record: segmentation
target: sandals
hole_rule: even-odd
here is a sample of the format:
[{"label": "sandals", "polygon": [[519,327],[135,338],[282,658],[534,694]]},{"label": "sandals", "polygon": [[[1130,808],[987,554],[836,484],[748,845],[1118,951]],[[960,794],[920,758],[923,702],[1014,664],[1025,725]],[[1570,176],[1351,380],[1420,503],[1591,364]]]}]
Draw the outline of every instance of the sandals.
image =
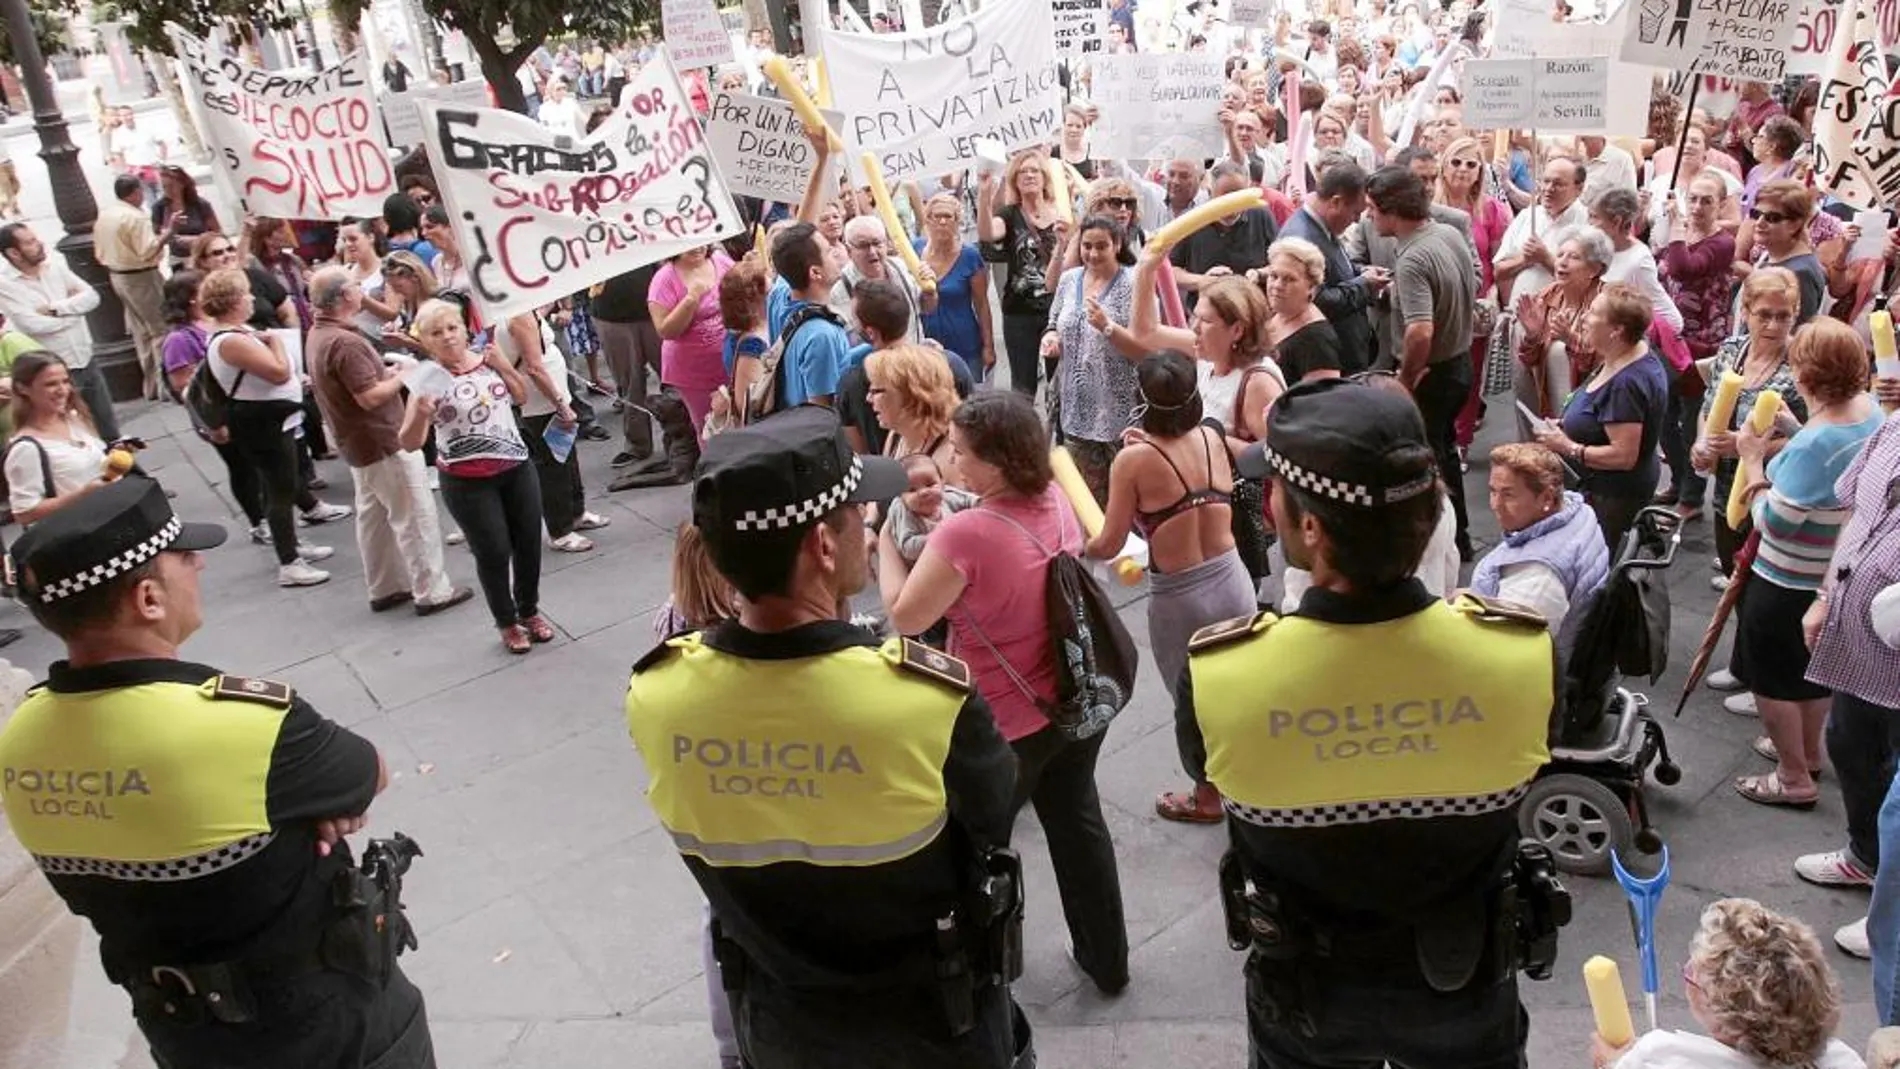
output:
[{"label": "sandals", "polygon": [[1813,809],[1819,801],[1818,791],[1812,797],[1802,798],[1791,797],[1776,773],[1772,772],[1761,776],[1739,777],[1732,783],[1736,792],[1749,801],[1768,806],[1777,806],[1803,810]]},{"label": "sandals", "polygon": [[502,643],[509,653],[516,655],[524,655],[530,652],[532,645],[529,631],[521,625],[513,625],[500,629]]},{"label": "sandals", "polygon": [[[1751,744],[1751,749],[1759,756],[1771,762],[1779,763],[1780,758],[1777,748],[1771,739],[1765,735],[1756,737]],[[1819,779],[1823,774],[1823,768],[1817,767],[1810,769],[1810,778]]]},{"label": "sandals", "polygon": [[1183,823],[1216,824],[1224,822],[1224,812],[1219,791],[1207,783],[1197,783],[1190,792],[1164,792],[1157,796],[1155,806],[1157,815],[1166,820]]}]

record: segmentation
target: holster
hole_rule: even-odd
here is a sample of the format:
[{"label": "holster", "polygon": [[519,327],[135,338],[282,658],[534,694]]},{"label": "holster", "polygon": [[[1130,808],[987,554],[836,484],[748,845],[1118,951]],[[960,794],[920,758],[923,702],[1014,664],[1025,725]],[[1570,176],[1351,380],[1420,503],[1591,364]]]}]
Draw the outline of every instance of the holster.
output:
[{"label": "holster", "polygon": [[1020,857],[1012,849],[996,848],[985,852],[980,859],[978,876],[970,910],[981,926],[981,965],[986,983],[1007,984],[1019,978],[1023,971],[1023,949],[1022,930],[1025,908]]},{"label": "holster", "polygon": [[1571,921],[1573,913],[1571,896],[1561,880],[1553,855],[1543,844],[1527,839],[1520,842],[1511,866],[1511,879],[1516,901],[1514,933],[1516,945],[1513,964],[1535,980],[1546,980],[1551,976],[1558,950],[1558,930]]},{"label": "holster", "polygon": [[388,907],[386,893],[374,886],[359,869],[349,868],[338,872],[333,879],[331,892],[332,916],[323,931],[319,944],[319,955],[327,968],[380,985],[385,983],[391,971],[395,954],[388,948],[402,944],[384,938],[386,929],[392,922],[405,931],[407,923],[399,908],[392,910]]}]

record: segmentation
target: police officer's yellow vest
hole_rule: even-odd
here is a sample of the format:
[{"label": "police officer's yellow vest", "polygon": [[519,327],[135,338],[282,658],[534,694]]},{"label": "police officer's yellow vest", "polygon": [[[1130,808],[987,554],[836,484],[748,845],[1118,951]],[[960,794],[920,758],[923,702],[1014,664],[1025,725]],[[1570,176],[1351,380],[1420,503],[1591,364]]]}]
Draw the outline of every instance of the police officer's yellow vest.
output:
[{"label": "police officer's yellow vest", "polygon": [[[649,772],[648,800],[682,852],[716,866],[757,866],[782,862],[804,862],[827,866],[865,866],[897,860],[925,848],[942,832],[948,819],[942,769],[966,691],[948,683],[968,674],[959,661],[901,640],[785,660],[746,659],[712,649],[695,634],[672,639],[665,659],[634,673],[626,702],[630,732]],[[924,681],[932,662],[944,669],[945,684]],[[903,671],[908,651],[913,671]]]},{"label": "police officer's yellow vest", "polygon": [[[272,840],[267,808],[267,779],[281,724],[290,704],[290,690],[282,685],[223,676],[198,684],[155,682],[79,694],[37,689],[22,703],[0,736],[0,803],[16,836],[50,875],[111,875],[128,879],[189,879],[235,865],[262,850]],[[246,685],[271,688],[249,695],[219,694]]]},{"label": "police officer's yellow vest", "polygon": [[1383,623],[1348,625],[1264,613],[1223,633],[1218,625],[1197,636],[1189,660],[1195,710],[1206,745],[1206,772],[1239,817],[1253,823],[1293,827],[1488,812],[1513,804],[1548,757],[1548,735],[1555,683],[1551,639],[1536,615],[1488,611],[1483,603],[1468,597]]}]

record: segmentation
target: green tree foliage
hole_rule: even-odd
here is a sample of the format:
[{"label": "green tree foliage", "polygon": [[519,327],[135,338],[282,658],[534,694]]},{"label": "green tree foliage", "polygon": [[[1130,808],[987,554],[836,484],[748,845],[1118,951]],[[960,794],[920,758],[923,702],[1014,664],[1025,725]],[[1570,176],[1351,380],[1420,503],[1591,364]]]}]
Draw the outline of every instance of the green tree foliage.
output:
[{"label": "green tree foliage", "polygon": [[[174,24],[200,37],[207,37],[215,26],[222,24],[227,27],[257,25],[271,29],[286,29],[298,21],[299,11],[282,0],[105,0],[94,7],[96,20],[123,20],[127,25],[127,38],[136,46],[167,55],[175,53],[166,32],[167,23]],[[84,0],[65,0],[75,6]]]},{"label": "green tree foliage", "polygon": [[[38,3],[29,3],[29,10],[42,56],[47,59],[56,54],[67,50],[71,44],[67,29],[70,16],[67,12],[50,9]],[[15,66],[19,61],[14,53],[9,30],[5,20],[0,20],[0,62]]]}]

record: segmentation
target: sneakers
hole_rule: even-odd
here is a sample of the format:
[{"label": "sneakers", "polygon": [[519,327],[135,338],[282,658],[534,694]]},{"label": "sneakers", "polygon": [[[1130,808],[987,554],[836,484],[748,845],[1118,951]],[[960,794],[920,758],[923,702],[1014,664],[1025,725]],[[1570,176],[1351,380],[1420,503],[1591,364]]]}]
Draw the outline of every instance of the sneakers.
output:
[{"label": "sneakers", "polygon": [[608,527],[611,519],[589,511],[584,511],[574,524],[574,530],[579,531],[593,530]]},{"label": "sneakers", "polygon": [[315,568],[304,561],[300,560],[278,567],[278,584],[282,587],[305,587],[318,585],[327,582],[330,577],[329,573]]},{"label": "sneakers", "polygon": [[1729,713],[1740,716],[1752,717],[1759,716],[1756,700],[1752,693],[1742,692],[1731,695],[1723,700],[1723,708]]},{"label": "sneakers", "polygon": [[1705,680],[1705,685],[1714,690],[1727,692],[1738,691],[1742,689],[1743,685],[1732,673],[1728,668],[1724,667],[1708,674]]},{"label": "sneakers", "polygon": [[1725,575],[1715,575],[1710,578],[1710,585],[1712,589],[1717,592],[1726,592],[1731,584],[1731,578]]},{"label": "sneakers", "polygon": [[309,563],[314,563],[326,560],[334,555],[334,549],[330,547],[303,543],[300,542],[297,547],[297,554],[302,561]]},{"label": "sneakers", "polygon": [[435,467],[431,466],[427,472],[427,485],[429,490],[433,492],[440,490],[439,472]]},{"label": "sneakers", "polygon": [[352,507],[320,502],[316,507],[299,515],[299,522],[304,526],[318,525],[343,519],[353,515]]},{"label": "sneakers", "polygon": [[254,544],[265,545],[271,544],[272,537],[267,523],[261,522],[249,529],[249,537]]},{"label": "sneakers", "polygon": [[572,532],[557,539],[551,539],[548,543],[549,547],[559,552],[574,553],[590,552],[594,547],[594,543],[577,532]]},{"label": "sneakers", "polygon": [[1845,849],[1799,856],[1794,863],[1794,870],[1801,879],[1820,886],[1854,888],[1872,888],[1875,876],[1857,864]]},{"label": "sneakers", "polygon": [[457,546],[465,544],[466,540],[466,536],[460,531],[451,531],[445,535],[444,541],[446,545]]},{"label": "sneakers", "polygon": [[1845,953],[1860,960],[1871,960],[1871,949],[1867,930],[1869,918],[1863,917],[1858,921],[1838,929],[1834,935],[1835,944]]}]

